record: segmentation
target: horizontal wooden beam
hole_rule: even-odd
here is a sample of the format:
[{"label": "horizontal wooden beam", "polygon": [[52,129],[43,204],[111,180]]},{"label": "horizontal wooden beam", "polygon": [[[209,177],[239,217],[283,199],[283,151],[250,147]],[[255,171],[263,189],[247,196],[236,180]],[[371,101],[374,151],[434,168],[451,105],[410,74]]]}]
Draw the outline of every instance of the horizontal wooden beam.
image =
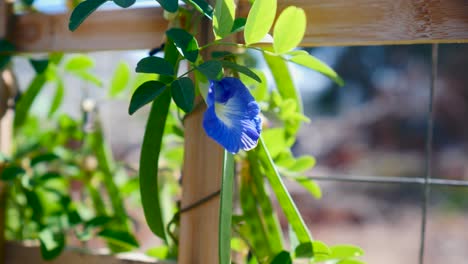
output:
[{"label": "horizontal wooden beam", "polygon": [[[308,20],[307,31],[302,46],[334,46],[432,43],[468,43],[468,0],[353,0],[279,0],[279,11],[290,5],[296,5],[305,9]],[[48,15],[44,14],[28,14],[15,16],[12,33],[10,37],[21,51],[28,52],[35,52],[56,50],[67,51],[115,50],[130,49],[148,49],[159,45],[162,41],[167,25],[160,7],[119,10],[100,11],[90,16],[76,32],[71,32],[67,29],[69,14]],[[250,6],[245,0],[239,3],[240,14],[246,16]]]},{"label": "horizontal wooden beam", "polygon": [[74,32],[69,31],[68,26],[69,14],[47,14],[37,13],[16,15],[11,25],[14,29],[11,32],[10,37],[20,51],[27,52],[62,51],[66,52],[83,51],[116,50],[148,49],[159,46],[163,41],[162,37],[167,28],[167,21],[164,19],[162,9],[158,8],[139,8],[135,9],[100,11],[93,14]]}]

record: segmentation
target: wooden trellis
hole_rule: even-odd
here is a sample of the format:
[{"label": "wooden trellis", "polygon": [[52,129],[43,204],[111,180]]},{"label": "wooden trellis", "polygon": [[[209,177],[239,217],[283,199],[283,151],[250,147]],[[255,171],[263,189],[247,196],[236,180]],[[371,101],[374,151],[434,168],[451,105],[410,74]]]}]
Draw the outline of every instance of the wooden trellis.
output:
[{"label": "wooden trellis", "polygon": [[[335,46],[368,45],[434,43],[468,43],[468,2],[464,0],[448,0],[442,1],[422,0],[279,0],[279,11],[290,4],[305,8],[308,20],[307,31],[302,46]],[[0,0],[0,38],[5,36],[17,46],[19,52],[36,52],[59,51],[69,52],[84,51],[149,49],[161,44],[167,25],[161,8],[138,8],[126,10],[117,10],[101,11],[97,14],[93,14],[76,32],[71,32],[67,29],[69,14],[30,14],[14,15],[8,12],[5,0]],[[219,189],[222,164],[222,149],[206,136],[201,126],[202,112],[197,110],[185,121],[186,131],[183,195],[183,204],[190,204]],[[218,262],[217,231],[219,200],[215,199],[183,215],[181,224],[179,264],[209,264]],[[11,128],[8,124],[8,119],[4,119],[1,123],[0,139],[5,139],[5,135],[11,135]],[[248,2],[244,0],[237,5],[241,16],[246,16],[249,8]],[[0,150],[8,151],[8,140],[0,140]],[[203,36],[211,34],[208,28],[204,28]],[[0,259],[3,247],[0,239]],[[1,184],[0,193],[4,193]]]}]

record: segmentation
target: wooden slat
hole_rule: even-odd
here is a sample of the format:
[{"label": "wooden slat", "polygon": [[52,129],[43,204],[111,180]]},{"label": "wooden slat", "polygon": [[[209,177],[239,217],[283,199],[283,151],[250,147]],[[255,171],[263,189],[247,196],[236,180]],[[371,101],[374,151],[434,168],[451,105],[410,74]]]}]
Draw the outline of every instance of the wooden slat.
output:
[{"label": "wooden slat", "polygon": [[163,14],[161,8],[140,8],[136,9],[100,11],[91,15],[75,32],[70,32],[68,26],[69,14],[43,14],[39,13],[14,16],[13,29],[10,37],[20,51],[27,52],[60,51],[70,52],[79,51],[117,50],[140,49],[147,49],[161,45],[163,35],[167,28],[167,21],[163,18]]},{"label": "wooden slat", "polygon": [[[421,43],[447,43],[468,42],[468,0],[355,0],[351,1],[343,0],[279,0],[279,11],[289,4],[303,7],[306,11],[309,25],[302,46],[311,46],[404,44]],[[18,15],[15,20],[12,38],[21,51],[35,52],[56,50],[69,51],[113,50],[132,49],[146,49],[159,45],[167,25],[161,10],[157,7],[122,10],[100,11],[92,16],[74,33],[68,31],[68,14],[53,15],[37,14]],[[244,1],[239,4],[240,13],[246,17],[250,5]]]}]

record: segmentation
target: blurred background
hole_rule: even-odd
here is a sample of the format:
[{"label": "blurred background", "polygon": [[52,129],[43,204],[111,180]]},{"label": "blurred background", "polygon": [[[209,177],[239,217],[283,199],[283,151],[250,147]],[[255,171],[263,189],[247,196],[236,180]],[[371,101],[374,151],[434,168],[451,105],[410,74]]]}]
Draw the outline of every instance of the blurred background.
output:
[{"label": "blurred background", "polygon": [[[295,65],[289,65],[296,84],[302,95],[304,110],[311,122],[302,126],[294,151],[295,155],[310,154],[316,158],[318,164],[305,176],[318,177],[425,177],[426,139],[431,71],[431,45],[405,45],[400,46],[326,47],[307,49],[310,53],[330,65],[345,81],[344,87],[339,87],[322,75]],[[318,181],[324,195],[319,201],[294,183],[288,183],[288,187],[315,239],[324,241],[328,244],[351,243],[362,247],[366,251],[363,259],[369,263],[416,263],[419,252],[423,191],[423,185],[407,183],[394,184],[333,181]],[[432,172],[434,178],[468,181],[468,44],[448,44],[439,46],[439,61],[434,104],[434,134]],[[66,78],[66,91],[61,111],[81,119],[81,99],[93,98],[97,103],[104,131],[116,160],[125,161],[136,171],[138,165],[139,153],[148,111],[147,106],[131,117],[127,114],[130,92],[119,99],[108,100],[106,89],[100,89],[71,76]],[[468,257],[468,233],[464,229],[468,224],[468,187],[432,186],[427,217],[426,264],[464,263]],[[147,55],[148,51],[100,52],[88,54],[96,60],[94,73],[104,80],[103,87],[108,87],[117,64],[122,61],[134,69],[138,60]],[[146,226],[137,194],[127,200],[127,206],[136,225],[137,236],[144,251],[159,242]],[[26,58],[15,58],[14,67],[21,88],[27,87],[33,76],[33,71]],[[33,114],[46,117],[56,88],[48,85],[33,106]],[[53,5],[50,0],[45,11],[61,11],[65,8],[61,4]],[[261,71],[266,65],[252,52],[251,58]],[[273,82],[269,73],[264,71],[269,83]],[[37,1],[38,8],[42,7],[43,1]],[[284,218],[282,224],[287,228]]]}]

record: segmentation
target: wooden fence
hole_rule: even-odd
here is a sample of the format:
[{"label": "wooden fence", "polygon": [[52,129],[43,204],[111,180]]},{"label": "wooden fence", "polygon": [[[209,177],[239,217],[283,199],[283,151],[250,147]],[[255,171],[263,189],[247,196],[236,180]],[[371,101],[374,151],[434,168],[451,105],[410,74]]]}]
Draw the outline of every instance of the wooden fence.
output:
[{"label": "wooden fence", "polygon": [[[308,23],[307,30],[302,46],[334,46],[433,43],[468,43],[468,2],[464,0],[352,0],[279,0],[279,11],[290,4],[305,8]],[[59,51],[69,52],[84,51],[148,49],[161,45],[167,24],[159,7],[101,11],[93,15],[74,33],[67,29],[69,14],[29,14],[15,15],[10,13],[4,0],[0,0],[0,38],[5,36],[16,45],[20,52],[36,52]],[[220,169],[222,165],[222,149],[206,136],[201,126],[202,112],[197,110],[185,121],[186,131],[184,178],[187,182],[183,184],[183,204],[190,204],[220,188]],[[209,264],[218,262],[217,247],[217,228],[219,199],[214,199],[183,215],[181,223],[179,264]],[[21,257],[31,249],[7,245],[9,263],[23,263]],[[0,138],[11,137],[10,117],[2,120]],[[238,2],[238,12],[245,17],[250,7],[246,0]],[[8,147],[8,140],[0,141],[2,150],[6,151]],[[202,35],[208,36],[212,33],[207,26]],[[101,263],[128,263],[116,260]],[[0,198],[5,189],[0,184]],[[11,256],[19,256],[12,260]]]}]

